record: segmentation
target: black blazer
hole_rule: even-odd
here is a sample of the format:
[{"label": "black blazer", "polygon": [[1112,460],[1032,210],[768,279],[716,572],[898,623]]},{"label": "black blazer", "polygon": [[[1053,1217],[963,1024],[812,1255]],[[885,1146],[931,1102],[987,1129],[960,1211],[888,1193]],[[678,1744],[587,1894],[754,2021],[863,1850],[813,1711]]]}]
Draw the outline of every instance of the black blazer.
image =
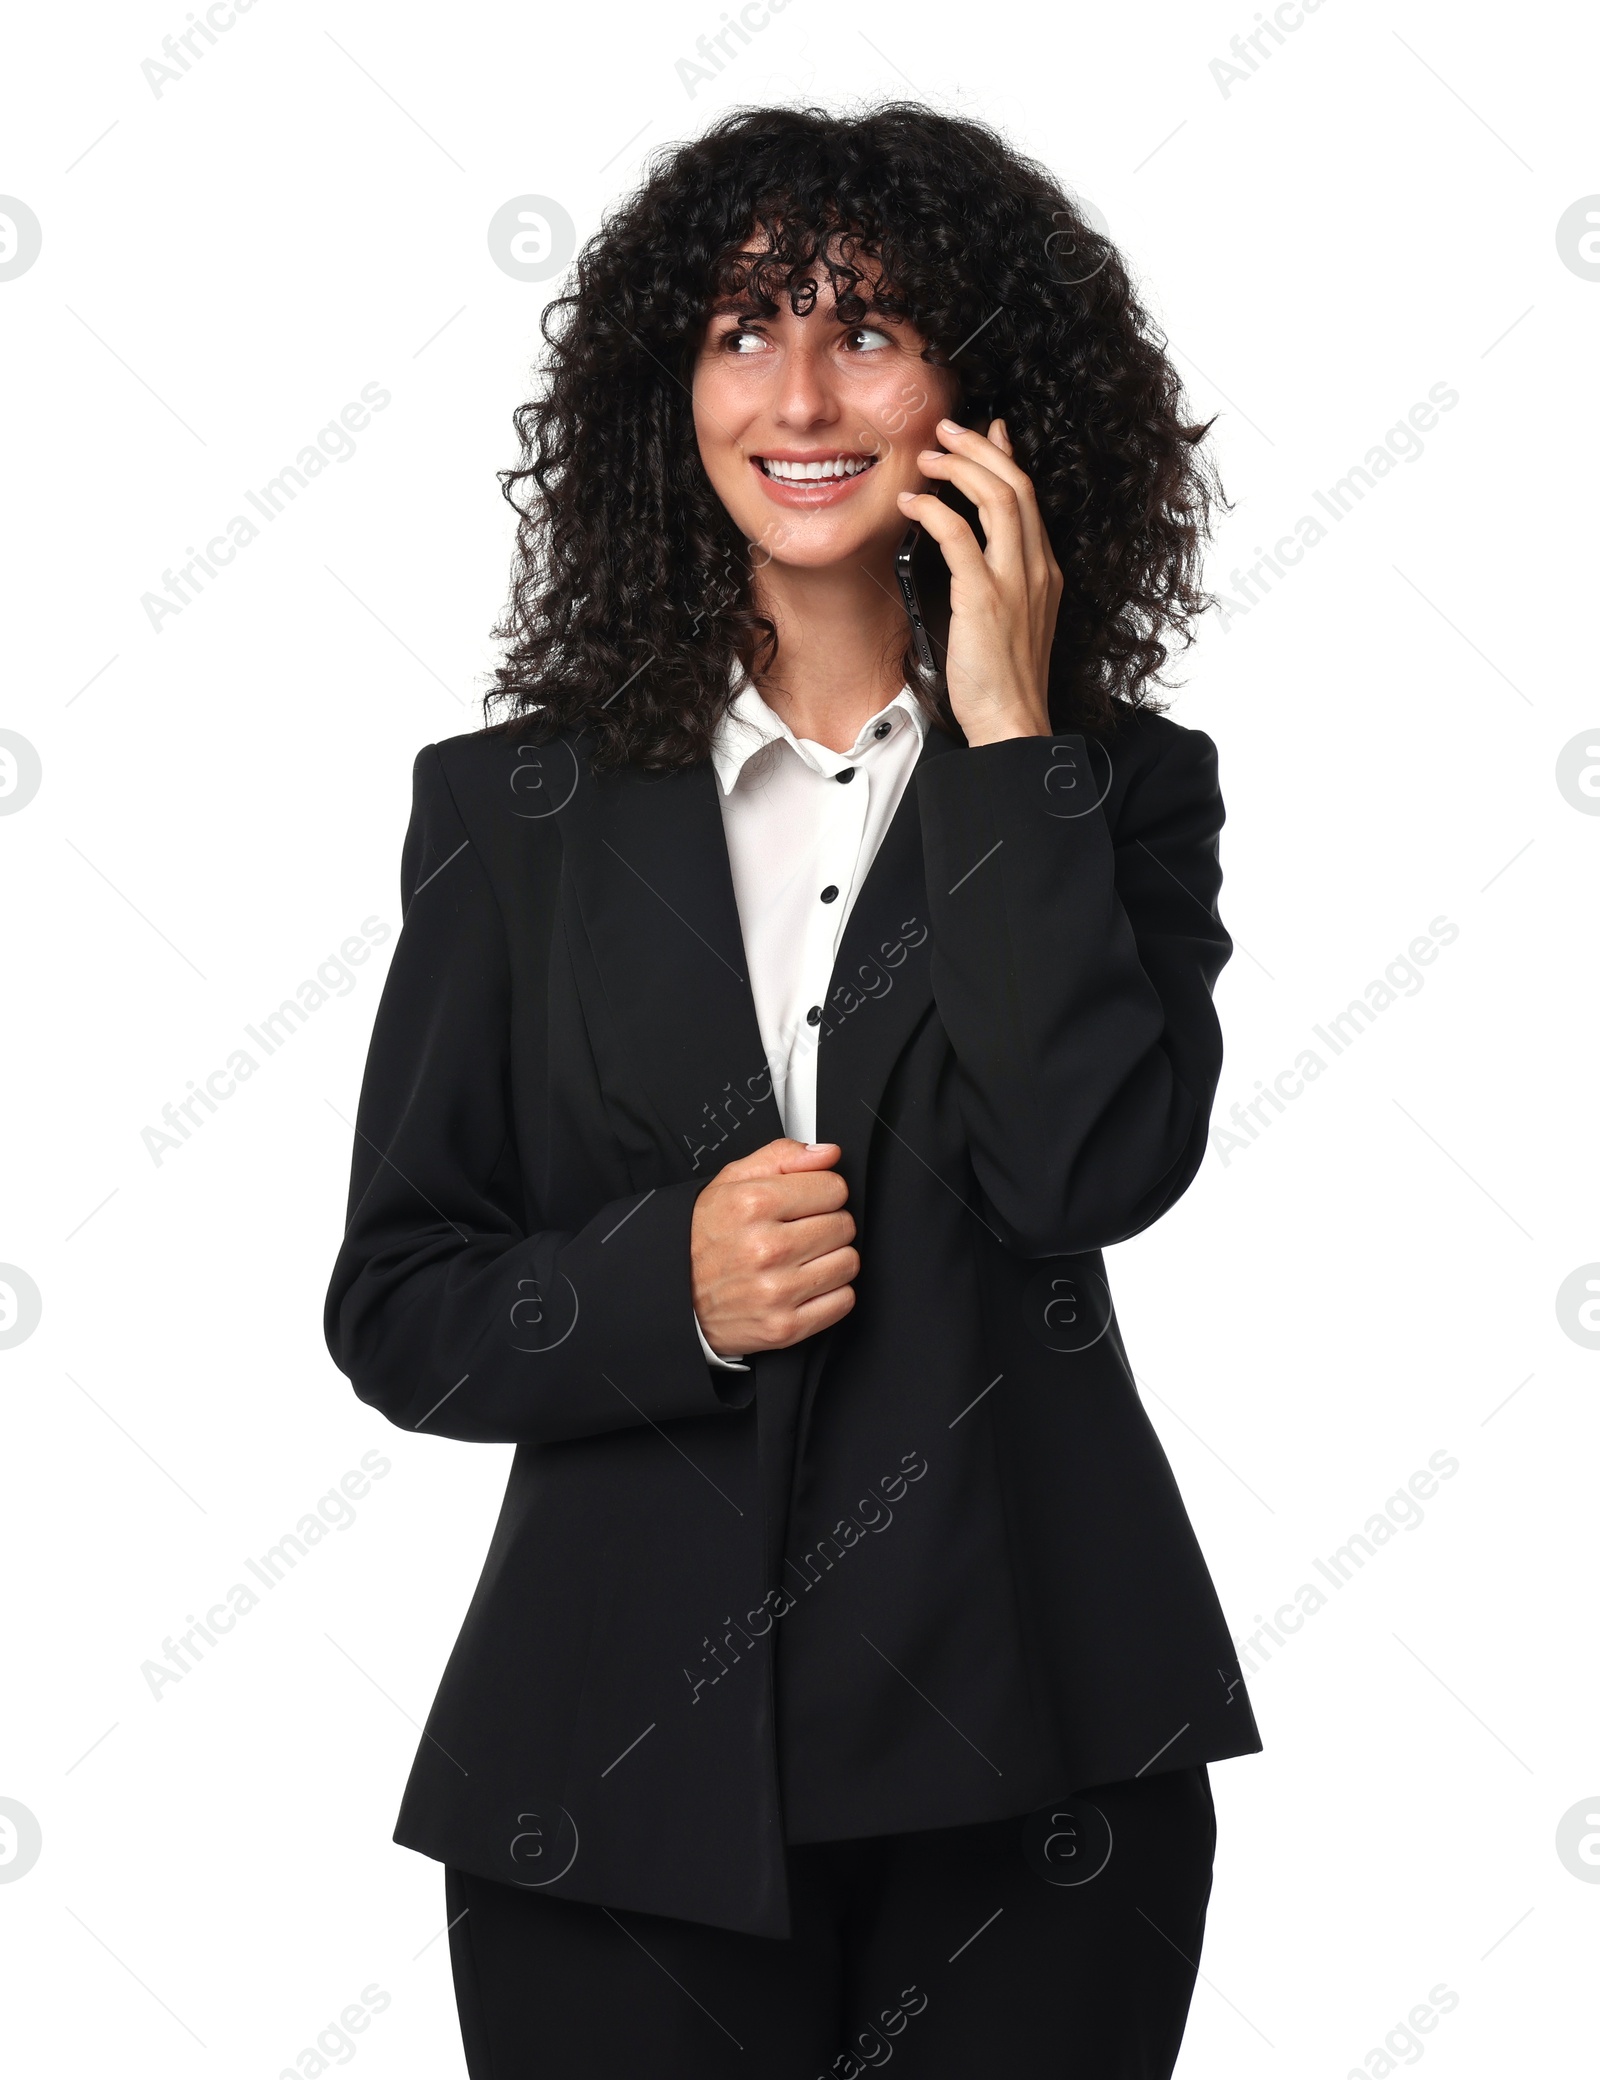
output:
[{"label": "black blazer", "polygon": [[[878,1654],[1007,1784],[1010,1812],[1098,1783],[1254,1751],[1261,1746],[1227,1630],[1163,1451],[1143,1412],[1111,1307],[1100,1250],[1154,1222],[1200,1165],[1222,1050],[1210,992],[1232,944],[1218,917],[1220,802],[1211,740],[1161,717],[1131,714],[1104,739],[1067,734],[969,749],[936,728],[848,920],[827,1005],[818,1069],[818,1134],[839,1141],[862,1260],[855,1310],[832,1330],[733,1375],[706,1365],[692,1319],[688,1232],[695,1195],[722,1164],[782,1133],[752,1001],[712,767],[595,777],[576,738],[538,749],[497,731],[452,738],[420,753],[402,865],[403,926],[381,998],[359,1107],[348,1222],[326,1303],[326,1341],[358,1394],[403,1429],[518,1446],[485,1566],[419,1747],[394,1839],[458,1868],[580,1899],[776,1936],[789,1934],[775,1644],[784,1640],[783,1576],[800,1459],[831,1435],[845,1482],[896,1476],[907,1447],[965,1471],[946,1492],[940,1549],[957,1546],[976,1452],[995,1498],[1007,1583],[936,1624],[916,1624],[938,1557],[899,1530],[838,1570],[837,1587]],[[880,1798],[842,1833],[961,1823],[978,1765],[911,1705],[903,1765],[890,1754]],[[1014,1710],[993,1666],[998,1639],[1021,1667]]]}]

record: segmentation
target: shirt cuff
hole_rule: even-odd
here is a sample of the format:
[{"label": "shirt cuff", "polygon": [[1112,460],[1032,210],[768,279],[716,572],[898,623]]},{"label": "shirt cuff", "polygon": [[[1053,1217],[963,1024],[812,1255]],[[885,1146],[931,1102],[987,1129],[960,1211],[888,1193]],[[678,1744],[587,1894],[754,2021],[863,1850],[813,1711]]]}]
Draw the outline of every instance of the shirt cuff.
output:
[{"label": "shirt cuff", "polygon": [[714,1352],[705,1336],[696,1314],[694,1318],[696,1331],[706,1360],[712,1365],[722,1369],[735,1370],[746,1372],[750,1370],[749,1364],[737,1360],[725,1358]]}]

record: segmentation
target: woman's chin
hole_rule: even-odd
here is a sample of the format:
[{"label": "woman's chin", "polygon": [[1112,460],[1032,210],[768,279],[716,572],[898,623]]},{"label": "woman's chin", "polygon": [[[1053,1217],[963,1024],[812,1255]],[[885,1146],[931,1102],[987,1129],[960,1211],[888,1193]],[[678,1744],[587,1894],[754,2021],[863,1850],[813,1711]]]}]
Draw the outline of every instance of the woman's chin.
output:
[{"label": "woman's chin", "polygon": [[768,516],[755,533],[750,526],[757,516],[746,516],[746,532],[755,553],[753,560],[758,569],[785,568],[813,570],[839,565],[877,564],[896,547],[908,523],[896,510],[888,514],[836,516],[823,512],[785,514],[775,527]]}]

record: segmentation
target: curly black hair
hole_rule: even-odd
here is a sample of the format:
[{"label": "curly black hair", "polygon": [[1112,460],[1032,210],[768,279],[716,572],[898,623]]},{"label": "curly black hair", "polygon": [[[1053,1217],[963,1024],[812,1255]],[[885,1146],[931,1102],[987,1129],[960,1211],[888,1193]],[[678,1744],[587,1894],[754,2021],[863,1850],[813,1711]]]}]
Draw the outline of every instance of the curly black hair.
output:
[{"label": "curly black hair", "polygon": [[[544,309],[545,387],[513,414],[522,454],[499,481],[519,517],[510,600],[494,636],[510,646],[485,699],[486,719],[542,740],[565,728],[584,732],[594,765],[670,770],[705,758],[740,667],[756,676],[776,657],[776,628],[756,607],[749,547],[720,502],[699,459],[689,386],[713,302],[736,292],[770,317],[782,290],[801,315],[826,269],[847,324],[865,260],[872,303],[911,322],[960,383],[955,417],[980,428],[1003,415],[1018,463],[1030,475],[1065,584],[1050,667],[1050,713],[1056,730],[1110,731],[1127,708],[1152,707],[1171,639],[1188,646],[1191,620],[1213,602],[1199,585],[1201,550],[1222,488],[1199,445],[1210,426],[1187,423],[1180,381],[1117,253],[1049,173],[984,125],[898,100],[846,114],[815,108],[734,110],[695,141],[658,152],[639,190],[612,211],[575,260],[569,289]],[[941,679],[920,674],[908,642],[905,678],[946,727],[954,727]],[[975,511],[946,485],[939,494],[975,521]]]}]

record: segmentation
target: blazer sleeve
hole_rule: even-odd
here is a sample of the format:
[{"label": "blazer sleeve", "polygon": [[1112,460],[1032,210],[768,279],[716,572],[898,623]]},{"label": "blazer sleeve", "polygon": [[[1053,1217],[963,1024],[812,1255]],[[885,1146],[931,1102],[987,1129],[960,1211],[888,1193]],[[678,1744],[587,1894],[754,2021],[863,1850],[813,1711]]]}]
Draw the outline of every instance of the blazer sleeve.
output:
[{"label": "blazer sleeve", "polygon": [[610,1201],[577,1231],[538,1226],[518,1163],[510,1094],[510,968],[503,917],[486,869],[458,812],[437,747],[427,746],[415,762],[413,810],[402,854],[402,924],[376,1017],[357,1113],[346,1233],[333,1270],[323,1318],[328,1349],[359,1395],[400,1427],[467,1440],[542,1443],[735,1410],[754,1392],[748,1374],[713,1372],[702,1353],[693,1309],[689,1247],[691,1210],[704,1181],[672,1184]]},{"label": "blazer sleeve", "polygon": [[1113,829],[1103,806],[1107,752],[1078,734],[1010,740],[942,756],[917,776],[930,912],[932,991],[954,1052],[957,1089],[979,1194],[1007,1245],[1028,1257],[1088,1252],[1147,1228],[1187,1188],[1202,1161],[1223,1048],[1211,991],[1233,945],[1216,911],[1221,877],[1217,840],[1224,817],[1211,739],[1167,723],[1133,743],[1113,737],[1109,756],[1133,762]]}]

